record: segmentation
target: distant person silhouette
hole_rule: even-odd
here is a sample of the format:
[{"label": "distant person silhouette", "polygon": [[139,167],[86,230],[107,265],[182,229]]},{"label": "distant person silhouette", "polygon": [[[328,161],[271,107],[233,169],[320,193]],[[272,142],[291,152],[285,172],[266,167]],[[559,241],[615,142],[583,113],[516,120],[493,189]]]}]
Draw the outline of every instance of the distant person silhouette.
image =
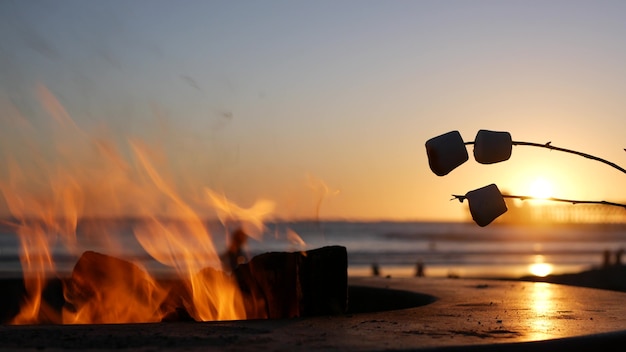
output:
[{"label": "distant person silhouette", "polygon": [[245,245],[247,244],[247,240],[248,236],[241,228],[237,228],[236,230],[232,232],[229,244],[226,251],[220,257],[224,271],[231,272],[235,270],[239,265],[246,263],[249,259],[247,254],[244,249]]},{"label": "distant person silhouette", "polygon": [[605,268],[611,266],[611,252],[607,249],[603,251],[603,262],[602,267]]},{"label": "distant person silhouette", "polygon": [[380,276],[380,269],[378,263],[373,263],[372,266],[372,275],[375,276]]},{"label": "distant person silhouette", "polygon": [[618,265],[622,265],[622,256],[624,253],[624,249],[620,249],[616,251],[615,256],[615,265],[620,266]]},{"label": "distant person silhouette", "polygon": [[416,271],[415,276],[418,277],[423,277],[424,275],[424,264],[422,261],[418,261],[416,264]]}]

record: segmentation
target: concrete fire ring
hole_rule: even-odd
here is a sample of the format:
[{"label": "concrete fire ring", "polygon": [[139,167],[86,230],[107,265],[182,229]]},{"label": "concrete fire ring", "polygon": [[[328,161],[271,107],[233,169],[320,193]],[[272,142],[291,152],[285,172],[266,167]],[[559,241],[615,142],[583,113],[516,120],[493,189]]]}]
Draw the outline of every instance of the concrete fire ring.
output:
[{"label": "concrete fire ring", "polygon": [[355,311],[342,315],[273,320],[236,321],[199,323],[187,322],[148,324],[13,326],[0,326],[0,350],[30,350],[61,351],[71,350],[196,351],[290,351],[294,350],[321,351],[434,350],[438,351],[507,350],[519,351],[534,350],[623,350],[626,343],[626,293],[552,284],[515,281],[429,278],[350,278],[351,298]]}]

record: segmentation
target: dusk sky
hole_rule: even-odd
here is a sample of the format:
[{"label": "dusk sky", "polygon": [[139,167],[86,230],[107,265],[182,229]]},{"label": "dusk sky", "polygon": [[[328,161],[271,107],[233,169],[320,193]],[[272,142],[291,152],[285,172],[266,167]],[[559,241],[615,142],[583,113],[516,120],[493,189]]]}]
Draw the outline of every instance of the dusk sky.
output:
[{"label": "dusk sky", "polygon": [[[144,142],[164,151],[156,159],[183,194],[200,185],[221,193],[243,207],[251,206],[259,198],[276,202],[276,216],[284,218],[312,218],[318,213],[322,218],[372,220],[464,220],[467,205],[450,201],[451,194],[461,194],[495,182],[505,192],[527,194],[532,183],[540,177],[550,184],[555,198],[626,201],[626,175],[597,162],[543,149],[515,146],[510,161],[492,165],[475,163],[469,146],[470,161],[442,178],[430,172],[424,144],[429,138],[457,129],[466,141],[472,141],[479,129],[511,132],[513,140],[543,143],[590,153],[626,167],[626,1],[241,1],[0,1],[0,153],[18,160],[33,158],[15,121],[24,118],[44,137],[50,110],[42,109],[42,99],[59,103],[82,132],[107,137],[124,151],[128,140]],[[7,165],[3,160],[2,175],[7,178]]]}]

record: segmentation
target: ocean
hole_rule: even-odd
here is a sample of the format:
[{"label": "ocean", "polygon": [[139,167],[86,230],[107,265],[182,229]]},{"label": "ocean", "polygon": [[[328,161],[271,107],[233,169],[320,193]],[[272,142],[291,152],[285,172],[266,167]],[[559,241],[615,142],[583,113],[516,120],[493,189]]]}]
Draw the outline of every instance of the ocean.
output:
[{"label": "ocean", "polygon": [[[423,267],[423,275],[434,277],[491,278],[515,278],[528,275],[540,275],[578,272],[603,265],[605,251],[609,252],[611,264],[616,261],[619,249],[626,249],[626,224],[603,224],[517,225],[509,224],[493,224],[483,228],[473,223],[453,222],[404,222],[300,221],[267,223],[259,239],[249,239],[247,249],[250,257],[266,252],[279,251],[300,251],[332,245],[346,246],[348,254],[348,273],[352,276],[368,276],[374,274],[373,267],[378,267],[378,275],[395,277],[416,275],[418,264]],[[99,232],[97,236],[87,234],[88,226],[79,226],[75,242],[70,251],[54,233],[49,236],[56,272],[68,275],[82,251],[92,250],[135,261],[156,274],[167,274],[170,269],[151,258],[132,234],[133,221],[128,220]],[[0,277],[22,276],[22,268],[19,260],[20,244],[12,226],[1,226],[0,231]],[[215,251],[220,252],[226,248],[228,231],[218,222],[207,222],[205,226],[211,234]],[[207,257],[206,266],[216,266],[215,260]]]}]

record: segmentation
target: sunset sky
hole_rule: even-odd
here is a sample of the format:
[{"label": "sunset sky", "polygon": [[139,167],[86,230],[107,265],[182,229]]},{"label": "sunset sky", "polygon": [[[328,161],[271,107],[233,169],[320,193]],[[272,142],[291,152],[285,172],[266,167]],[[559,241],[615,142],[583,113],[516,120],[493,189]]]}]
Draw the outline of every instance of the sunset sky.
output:
[{"label": "sunset sky", "polygon": [[[626,167],[626,1],[220,1],[16,1],[0,0],[0,153],[18,160],[34,159],[15,121],[24,118],[44,137],[52,103],[62,106],[81,131],[106,137],[123,150],[129,138],[163,150],[155,159],[184,194],[197,185],[208,187],[247,208],[260,198],[276,202],[276,216],[284,218],[312,218],[318,214],[321,218],[371,220],[464,220],[466,205],[450,201],[451,194],[461,194],[492,183],[512,194],[527,194],[538,177],[551,185],[553,197],[626,202],[626,175],[594,161],[541,149],[514,147],[511,161],[485,166],[474,161],[469,146],[470,161],[441,178],[430,172],[424,144],[429,138],[457,129],[466,141],[472,141],[479,129],[511,132],[513,140],[542,143],[587,152]],[[11,174],[3,157],[2,177]],[[48,109],[42,107],[42,99],[48,101]]]}]

